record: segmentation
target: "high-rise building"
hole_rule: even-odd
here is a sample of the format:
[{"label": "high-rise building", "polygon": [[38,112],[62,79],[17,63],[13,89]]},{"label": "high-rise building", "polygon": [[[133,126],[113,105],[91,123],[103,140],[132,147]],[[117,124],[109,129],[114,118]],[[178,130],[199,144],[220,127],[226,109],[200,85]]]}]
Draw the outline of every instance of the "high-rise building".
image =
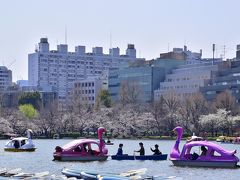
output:
[{"label": "high-rise building", "polygon": [[157,67],[151,66],[145,66],[141,67],[132,67],[116,69],[111,69],[109,72],[109,88],[108,88],[111,95],[113,101],[116,102],[120,101],[123,95],[121,91],[124,87],[126,90],[125,95],[135,96],[137,102],[151,102],[153,99],[153,91],[159,87],[159,82],[164,79],[164,72],[165,74],[164,68]]},{"label": "high-rise building", "polygon": [[180,98],[183,98],[189,95],[199,92],[200,87],[202,87],[205,85],[205,81],[210,79],[213,71],[217,71],[218,69],[218,64],[220,63],[211,63],[207,62],[209,63],[192,64],[182,65],[172,71],[171,73],[167,74],[164,82],[160,82],[160,87],[159,89],[154,91],[154,100],[159,100],[161,96],[167,95],[169,93],[173,93],[177,94]]},{"label": "high-rise building", "polygon": [[0,91],[4,91],[5,90],[11,86],[12,86],[12,71],[8,69],[8,68],[4,66],[0,66]]},{"label": "high-rise building", "polygon": [[224,65],[220,67],[220,68],[217,72],[213,73],[212,78],[206,83],[204,87],[200,88],[200,90],[204,95],[207,100],[211,101],[215,99],[221,93],[225,91],[229,91],[236,99],[236,102],[240,103],[240,62],[239,60],[237,61],[224,61]]},{"label": "high-rise building", "polygon": [[127,50],[126,55],[119,55],[119,48],[113,48],[109,50],[109,54],[103,54],[103,47],[94,47],[91,53],[86,53],[85,46],[79,46],[75,47],[75,52],[68,52],[68,44],[61,44],[57,46],[57,50],[49,50],[49,44],[47,38],[41,38],[38,48],[35,53],[28,54],[28,74],[29,86],[37,86],[39,90],[52,92],[57,92],[59,102],[65,102],[67,97],[71,94],[71,91],[75,82],[86,78],[89,76],[99,76],[103,73],[107,72],[109,68],[117,68],[122,63],[126,63],[135,61],[140,60],[136,56],[136,51],[133,45],[129,45]]}]

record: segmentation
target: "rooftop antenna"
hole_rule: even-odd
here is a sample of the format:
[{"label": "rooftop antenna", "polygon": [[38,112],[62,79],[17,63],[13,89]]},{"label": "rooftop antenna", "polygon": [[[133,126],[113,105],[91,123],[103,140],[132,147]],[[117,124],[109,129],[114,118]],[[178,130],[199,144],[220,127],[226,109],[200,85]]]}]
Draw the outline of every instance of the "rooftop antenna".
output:
[{"label": "rooftop antenna", "polygon": [[213,56],[213,60],[214,60],[215,50],[215,44],[212,45]]},{"label": "rooftop antenna", "polygon": [[168,53],[169,51],[169,42],[168,44]]},{"label": "rooftop antenna", "polygon": [[226,45],[224,45],[223,48],[223,59],[225,59],[226,51]]},{"label": "rooftop antenna", "polygon": [[67,44],[67,26],[65,26],[65,44]]}]

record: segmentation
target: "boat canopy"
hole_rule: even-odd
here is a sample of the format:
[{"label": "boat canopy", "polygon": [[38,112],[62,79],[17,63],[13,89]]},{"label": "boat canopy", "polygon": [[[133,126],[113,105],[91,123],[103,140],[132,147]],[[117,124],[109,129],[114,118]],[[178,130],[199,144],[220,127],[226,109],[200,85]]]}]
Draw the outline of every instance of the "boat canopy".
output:
[{"label": "boat canopy", "polygon": [[70,150],[80,145],[85,143],[90,144],[88,143],[98,144],[99,146],[99,142],[95,140],[87,139],[78,139],[80,140],[75,140],[70,142],[62,147],[62,149],[66,150]]},{"label": "boat canopy", "polygon": [[18,138],[14,138],[10,141],[17,141],[28,140],[28,138],[24,137],[16,137]]},{"label": "boat canopy", "polygon": [[236,153],[236,150],[232,151],[228,151],[224,149],[220,146],[211,142],[205,141],[193,141],[191,142],[190,142],[184,145],[183,149],[182,154],[185,154],[186,150],[188,150],[192,148],[192,147],[199,146],[206,146],[209,150],[213,150],[217,152],[222,155],[232,155]]}]

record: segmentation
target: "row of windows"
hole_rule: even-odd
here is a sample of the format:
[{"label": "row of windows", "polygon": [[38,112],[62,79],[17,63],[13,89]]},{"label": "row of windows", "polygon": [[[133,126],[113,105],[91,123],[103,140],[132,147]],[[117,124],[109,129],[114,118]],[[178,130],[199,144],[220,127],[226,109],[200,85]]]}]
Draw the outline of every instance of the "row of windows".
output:
[{"label": "row of windows", "polygon": [[78,94],[93,94],[94,93],[94,89],[90,90],[75,90],[75,93]]},{"label": "row of windows", "polygon": [[89,101],[87,100],[92,101],[90,100],[94,101],[94,96],[90,97],[82,97],[82,101]]},{"label": "row of windows", "polygon": [[80,87],[94,87],[94,82],[87,82],[89,83],[86,82],[84,83],[75,83],[75,88]]},{"label": "row of windows", "polygon": [[175,86],[170,86],[162,87],[159,89],[164,90],[176,89],[185,88],[196,88],[201,86],[197,84],[194,85],[181,85],[177,86],[179,85]]},{"label": "row of windows", "polygon": [[[181,78],[175,78],[177,79],[169,78],[168,77],[167,82],[181,81],[182,81],[194,79],[197,79],[195,78],[188,77],[185,77]],[[208,79],[210,78],[206,75],[204,76],[198,76],[198,79]]]}]

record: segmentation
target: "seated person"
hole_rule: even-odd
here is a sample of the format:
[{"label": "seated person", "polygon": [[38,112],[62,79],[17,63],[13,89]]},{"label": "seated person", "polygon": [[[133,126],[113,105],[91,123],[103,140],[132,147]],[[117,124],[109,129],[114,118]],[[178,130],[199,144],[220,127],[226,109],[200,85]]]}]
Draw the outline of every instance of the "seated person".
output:
[{"label": "seated person", "polygon": [[88,154],[93,155],[94,155],[94,150],[91,149],[91,146],[89,146],[88,150]]},{"label": "seated person", "polygon": [[74,152],[81,152],[81,148],[82,147],[79,146],[75,147]]},{"label": "seated person", "polygon": [[22,140],[21,142],[21,146],[22,146],[26,144],[25,140]]},{"label": "seated person", "polygon": [[15,148],[19,148],[20,146],[19,142],[16,140],[14,142],[14,146]]},{"label": "seated person", "polygon": [[123,155],[123,149],[122,151],[123,144],[119,144],[119,146],[118,151],[116,155]]},{"label": "seated person", "polygon": [[202,156],[206,156],[207,152],[207,148],[205,146],[201,146],[201,152],[202,150],[201,155]]},{"label": "seated person", "polygon": [[86,143],[84,143],[83,146],[83,150],[86,152],[88,152],[87,148],[88,144]]},{"label": "seated person", "polygon": [[133,152],[139,152],[140,154],[140,156],[144,156],[145,154],[145,150],[142,142],[140,142],[139,145],[140,146],[140,150],[136,151]]},{"label": "seated person", "polygon": [[198,154],[194,152],[192,155],[192,160],[194,160],[198,159],[199,155]]},{"label": "seated person", "polygon": [[160,150],[157,148],[159,147],[156,143],[155,148],[155,149],[150,148],[152,152],[154,152],[153,156],[154,155],[161,155],[162,154]]}]

